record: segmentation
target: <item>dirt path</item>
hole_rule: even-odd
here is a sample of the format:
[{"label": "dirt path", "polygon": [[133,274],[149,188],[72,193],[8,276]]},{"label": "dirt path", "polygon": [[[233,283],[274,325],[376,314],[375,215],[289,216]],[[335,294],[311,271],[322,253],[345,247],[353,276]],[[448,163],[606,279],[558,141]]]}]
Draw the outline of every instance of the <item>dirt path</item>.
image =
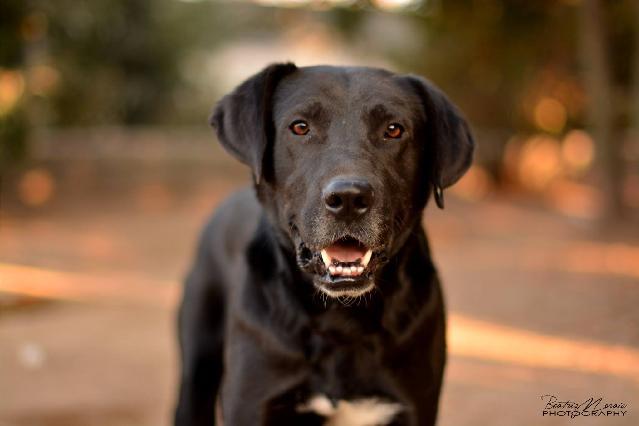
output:
[{"label": "dirt path", "polygon": [[[184,166],[162,161],[124,166],[106,162],[98,168],[80,166],[81,160],[47,160],[40,165],[51,173],[56,183],[56,197],[42,209],[21,208],[12,194],[0,213],[0,426],[63,425],[169,425],[176,374],[174,312],[181,278],[186,270],[199,227],[215,205],[229,192],[245,183],[243,172],[215,150],[212,160]],[[450,357],[439,425],[514,425],[563,424],[639,425],[639,239],[631,233],[594,234],[590,222],[564,217],[502,197],[471,204],[449,197],[446,211],[428,210],[425,218],[434,254],[444,280],[450,314]],[[541,417],[545,393],[579,402],[591,396],[628,403],[627,416],[574,419]],[[84,183],[78,183],[78,170],[83,169]]]}]

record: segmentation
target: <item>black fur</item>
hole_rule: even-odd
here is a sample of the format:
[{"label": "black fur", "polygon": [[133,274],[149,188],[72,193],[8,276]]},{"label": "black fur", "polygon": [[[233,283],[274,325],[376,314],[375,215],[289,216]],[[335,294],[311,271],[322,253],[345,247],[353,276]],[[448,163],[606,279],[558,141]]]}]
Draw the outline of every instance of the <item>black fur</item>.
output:
[{"label": "black fur", "polygon": [[[211,119],[223,147],[252,169],[256,190],[239,192],[223,204],[204,230],[193,267],[186,283],[179,319],[182,371],[175,425],[215,425],[216,400],[225,425],[321,425],[325,419],[315,414],[301,413],[295,408],[316,394],[323,394],[336,401],[375,397],[402,404],[404,410],[392,420],[394,425],[434,425],[445,362],[445,321],[443,297],[420,217],[433,187],[442,190],[456,182],[469,167],[474,144],[467,124],[458,111],[438,89],[423,79],[367,68],[307,67],[284,64],[270,66],[245,82],[218,104]],[[374,282],[375,289],[357,299],[328,296],[321,292],[340,287],[341,282],[333,282],[319,256],[319,251],[339,238],[355,238],[374,252],[366,274],[353,283],[360,288]],[[370,184],[376,197],[365,215],[353,221],[339,220],[327,213],[321,200],[322,188],[337,176],[354,176]],[[299,118],[308,121],[311,131],[305,136],[292,135],[288,125]],[[390,122],[400,123],[406,130],[401,138],[389,140],[382,135]]]}]

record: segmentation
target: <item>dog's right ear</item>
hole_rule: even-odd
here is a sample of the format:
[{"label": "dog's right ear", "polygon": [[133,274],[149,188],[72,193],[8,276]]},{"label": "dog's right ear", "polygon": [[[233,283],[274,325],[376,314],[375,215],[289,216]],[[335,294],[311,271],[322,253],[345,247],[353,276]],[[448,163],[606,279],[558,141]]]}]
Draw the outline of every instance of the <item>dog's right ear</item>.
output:
[{"label": "dog's right ear", "polygon": [[262,179],[265,169],[264,161],[267,151],[271,146],[274,135],[274,128],[272,118],[272,106],[273,96],[277,85],[283,77],[295,71],[297,67],[291,63],[269,65],[260,72],[246,80],[231,93],[222,98],[215,107],[209,122],[215,128],[219,141],[226,150],[241,162],[251,167],[256,185]]}]

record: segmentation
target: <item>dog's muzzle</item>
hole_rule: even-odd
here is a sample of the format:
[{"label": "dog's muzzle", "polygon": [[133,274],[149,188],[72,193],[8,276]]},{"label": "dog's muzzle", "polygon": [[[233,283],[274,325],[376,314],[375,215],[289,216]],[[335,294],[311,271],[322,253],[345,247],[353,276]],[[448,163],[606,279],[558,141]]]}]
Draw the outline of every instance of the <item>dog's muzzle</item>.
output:
[{"label": "dog's muzzle", "polygon": [[314,275],[313,280],[316,287],[325,294],[332,297],[355,297],[363,295],[375,287],[375,274],[379,267],[388,260],[384,249],[377,250],[367,246],[360,241],[350,236],[344,236],[316,251],[312,250],[302,242],[298,245],[297,256],[299,265],[301,269]]}]

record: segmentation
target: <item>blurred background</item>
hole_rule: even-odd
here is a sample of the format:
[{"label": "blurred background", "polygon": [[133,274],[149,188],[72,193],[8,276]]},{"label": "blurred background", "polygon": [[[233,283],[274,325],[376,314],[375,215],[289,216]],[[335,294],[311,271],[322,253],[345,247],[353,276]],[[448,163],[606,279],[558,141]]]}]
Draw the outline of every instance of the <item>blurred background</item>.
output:
[{"label": "blurred background", "polygon": [[266,0],[244,1],[188,0],[4,0],[0,6],[0,425],[169,425],[177,377],[177,358],[174,319],[182,279],[188,267],[200,226],[221,199],[249,182],[249,171],[222,152],[206,122],[215,100],[270,62],[291,60],[299,64],[369,65],[425,75],[438,85],[463,109],[473,126],[479,146],[475,164],[447,196],[446,210],[427,209],[424,220],[443,279],[449,308],[449,359],[439,425],[506,425],[571,424],[582,420],[541,417],[544,394],[579,401],[592,396],[629,404],[626,417],[588,419],[592,425],[637,425],[639,413],[639,96],[639,3],[632,0],[369,0]]}]

